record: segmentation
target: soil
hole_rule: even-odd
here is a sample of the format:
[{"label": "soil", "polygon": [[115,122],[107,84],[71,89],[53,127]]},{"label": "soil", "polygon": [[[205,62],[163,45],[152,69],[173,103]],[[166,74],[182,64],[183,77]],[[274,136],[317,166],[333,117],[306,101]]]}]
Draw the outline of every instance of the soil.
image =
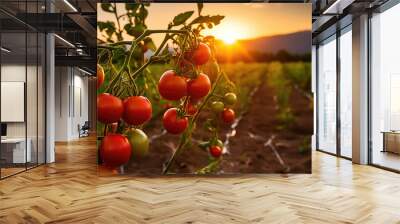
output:
[{"label": "soil", "polygon": [[[300,149],[306,139],[310,141],[313,130],[313,115],[312,102],[297,89],[293,88],[290,98],[290,105],[296,120],[293,125],[287,129],[283,130],[277,129],[280,125],[276,118],[278,108],[275,99],[275,90],[265,83],[262,83],[254,94],[247,112],[243,116],[234,130],[229,126],[222,127],[222,140],[225,141],[227,133],[233,134],[225,148],[226,151],[217,173],[239,174],[246,173],[311,173],[311,151],[309,147],[305,150]],[[161,118],[154,120],[151,125],[146,127],[144,131],[150,136],[162,135],[151,142],[151,147],[148,156],[134,160],[125,169],[126,173],[138,175],[160,175],[164,164],[171,156],[179,141],[179,136],[168,134],[162,134],[162,128]],[[193,144],[178,155],[170,171],[171,173],[188,174],[195,172],[208,164],[208,153],[196,145],[196,141],[208,139],[210,134],[202,128],[197,128],[193,137]],[[208,114],[204,113],[199,119],[198,126],[203,123]],[[272,138],[272,143],[267,146],[263,144]]]}]

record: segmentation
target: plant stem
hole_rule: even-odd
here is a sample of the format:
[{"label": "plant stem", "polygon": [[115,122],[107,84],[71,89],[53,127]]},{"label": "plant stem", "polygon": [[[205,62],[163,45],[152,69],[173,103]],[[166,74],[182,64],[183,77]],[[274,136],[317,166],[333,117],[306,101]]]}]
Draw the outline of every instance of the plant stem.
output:
[{"label": "plant stem", "polygon": [[[158,33],[166,33],[183,34],[188,34],[189,32],[185,30],[146,30],[143,34],[133,41],[139,42],[145,37],[151,34]],[[101,46],[112,46],[121,45],[132,44],[132,41],[119,41],[115,43],[111,43],[106,45],[98,45]]]},{"label": "plant stem", "polygon": [[[129,51],[129,57],[124,62],[121,69],[111,81],[107,88],[106,87],[105,92],[108,92],[112,87],[115,83],[116,79],[118,79],[120,76],[122,72],[127,65],[128,62],[130,62],[133,52],[137,45],[137,43],[144,39],[147,36],[153,33],[179,33],[183,34],[184,33],[188,33],[187,31],[175,30],[145,30],[142,35],[132,41],[121,41],[116,43],[110,44],[108,46],[131,44],[131,47]],[[153,62],[151,59],[147,62],[137,70],[136,70],[132,76],[129,74],[130,78],[134,78],[133,79],[151,63]],[[157,56],[160,52],[163,47],[168,40],[170,35],[166,35],[162,43],[157,50],[153,56]],[[128,68],[129,70],[129,65]]]},{"label": "plant stem", "polygon": [[114,5],[114,14],[117,22],[118,28],[118,32],[116,32],[116,34],[119,42],[120,41],[124,38],[122,38],[122,34],[121,27],[118,14],[117,11],[117,7],[115,3]]}]

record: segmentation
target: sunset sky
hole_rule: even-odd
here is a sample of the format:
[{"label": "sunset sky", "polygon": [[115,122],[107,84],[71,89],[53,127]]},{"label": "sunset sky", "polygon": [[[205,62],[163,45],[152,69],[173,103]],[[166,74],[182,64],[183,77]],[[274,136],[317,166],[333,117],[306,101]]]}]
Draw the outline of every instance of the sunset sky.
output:
[{"label": "sunset sky", "polygon": [[[311,30],[311,4],[265,3],[205,3],[202,14],[205,15],[224,15],[225,17],[220,24],[210,30],[203,31],[204,35],[213,35],[227,43],[231,43],[239,39],[248,39],[279,34],[283,34],[306,30]],[[149,29],[165,29],[170,21],[178,14],[187,11],[195,10],[195,12],[189,21],[197,16],[197,7],[195,3],[152,3],[149,8],[149,15],[146,21]],[[98,21],[115,21],[115,15],[102,11],[98,3]],[[163,35],[152,35],[154,40],[158,45],[161,41]],[[123,2],[118,5],[118,13],[121,14],[125,11]]]}]

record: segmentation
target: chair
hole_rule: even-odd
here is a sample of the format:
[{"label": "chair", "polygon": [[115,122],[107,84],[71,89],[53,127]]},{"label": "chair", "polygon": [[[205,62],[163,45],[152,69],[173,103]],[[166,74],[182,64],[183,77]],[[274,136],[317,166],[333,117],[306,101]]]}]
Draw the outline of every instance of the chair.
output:
[{"label": "chair", "polygon": [[78,126],[79,138],[84,137],[90,136],[89,135],[90,125],[89,121],[85,121],[84,125],[82,126],[81,127],[78,123]]}]

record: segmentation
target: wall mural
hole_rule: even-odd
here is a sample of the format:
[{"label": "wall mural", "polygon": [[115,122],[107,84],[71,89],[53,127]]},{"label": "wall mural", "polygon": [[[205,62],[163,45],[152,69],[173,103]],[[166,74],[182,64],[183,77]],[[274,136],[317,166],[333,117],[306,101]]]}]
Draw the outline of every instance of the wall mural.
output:
[{"label": "wall mural", "polygon": [[311,173],[311,136],[313,132],[313,102],[311,88],[311,4],[224,3],[143,3],[98,3],[98,66],[97,127],[99,158],[99,164],[106,169],[114,169],[128,174],[147,175],[182,174],[210,174],[215,175],[249,173]]}]

